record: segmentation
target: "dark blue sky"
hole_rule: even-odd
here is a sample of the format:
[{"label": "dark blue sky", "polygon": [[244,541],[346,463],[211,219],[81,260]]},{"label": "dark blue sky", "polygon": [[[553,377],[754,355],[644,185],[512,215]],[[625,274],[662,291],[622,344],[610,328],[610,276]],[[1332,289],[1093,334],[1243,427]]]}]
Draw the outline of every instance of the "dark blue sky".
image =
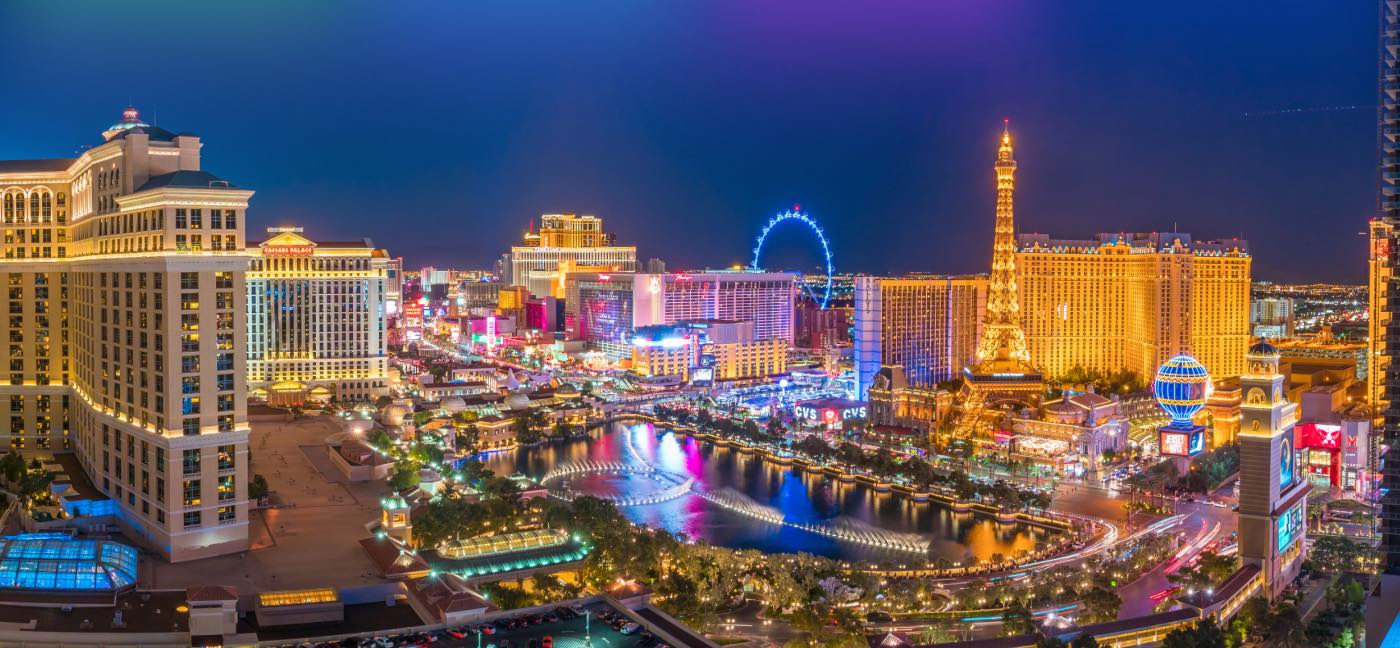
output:
[{"label": "dark blue sky", "polygon": [[[839,270],[871,272],[973,272],[989,265],[993,193],[990,167],[1002,118],[1011,118],[1021,170],[1017,210],[1020,228],[1074,238],[1101,231],[1182,229],[1202,238],[1244,234],[1254,247],[1256,279],[1361,281],[1364,276],[1364,222],[1374,211],[1376,7],[1370,2],[891,1],[878,3],[639,0],[632,2],[62,2],[9,0],[0,5],[0,159],[66,156],[97,139],[129,100],[164,127],[203,135],[205,168],[255,190],[251,226],[301,223],[313,238],[370,237],[409,264],[483,268],[515,241],[537,213],[567,211],[600,215],[620,240],[682,268],[746,261],[752,238],[768,216],[798,201],[832,233]],[[798,265],[814,258],[795,229],[774,260]],[[1254,115],[1298,107],[1312,111]]]}]

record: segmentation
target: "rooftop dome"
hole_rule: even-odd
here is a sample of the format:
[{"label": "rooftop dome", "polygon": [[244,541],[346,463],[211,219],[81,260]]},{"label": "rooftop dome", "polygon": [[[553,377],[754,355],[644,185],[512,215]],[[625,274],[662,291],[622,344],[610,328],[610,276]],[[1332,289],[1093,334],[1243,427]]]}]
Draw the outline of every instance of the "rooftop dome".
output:
[{"label": "rooftop dome", "polygon": [[1249,348],[1249,355],[1269,355],[1271,356],[1279,354],[1278,350],[1272,345],[1268,343],[1267,338],[1261,338],[1260,340]]},{"label": "rooftop dome", "polygon": [[464,399],[456,396],[450,396],[442,399],[439,405],[442,410],[450,414],[455,414],[463,411],[467,408]]},{"label": "rooftop dome", "polygon": [[123,111],[121,120],[108,127],[103,133],[105,139],[110,140],[116,135],[126,130],[139,127],[149,127],[150,125],[142,121],[139,115],[139,111],[130,105]]},{"label": "rooftop dome", "polygon": [[409,415],[411,411],[408,407],[398,404],[392,404],[383,409],[382,421],[384,425],[392,427],[399,426],[403,424],[405,417]]},{"label": "rooftop dome", "polygon": [[514,392],[507,397],[506,404],[511,410],[524,410],[529,408],[530,402],[530,398],[527,394],[520,392]]}]

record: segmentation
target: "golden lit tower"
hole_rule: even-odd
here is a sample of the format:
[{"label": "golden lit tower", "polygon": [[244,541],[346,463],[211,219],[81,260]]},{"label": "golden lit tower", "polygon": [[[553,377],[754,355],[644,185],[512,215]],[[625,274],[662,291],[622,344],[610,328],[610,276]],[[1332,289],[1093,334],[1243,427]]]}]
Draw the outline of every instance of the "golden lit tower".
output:
[{"label": "golden lit tower", "polygon": [[1014,159],[1008,120],[1001,138],[995,169],[997,193],[993,258],[983,332],[976,356],[979,365],[1000,359],[1028,364],[1031,357],[1021,328],[1015,269],[1015,237],[1013,204],[1014,196],[1016,163]]},{"label": "golden lit tower", "polygon": [[995,165],[997,192],[993,258],[981,339],[977,349],[974,366],[965,368],[957,436],[985,436],[1006,408],[1037,404],[1044,392],[1043,375],[1032,366],[1024,332],[1021,326],[1015,260],[1015,233],[1013,207],[1016,164],[1014,159],[1008,121],[1001,138]]}]

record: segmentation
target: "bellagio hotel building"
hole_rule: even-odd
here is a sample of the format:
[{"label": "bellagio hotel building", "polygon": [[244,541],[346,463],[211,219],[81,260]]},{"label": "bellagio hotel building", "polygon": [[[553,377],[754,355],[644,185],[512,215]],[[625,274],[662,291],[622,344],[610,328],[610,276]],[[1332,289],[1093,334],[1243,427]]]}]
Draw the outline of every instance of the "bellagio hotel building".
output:
[{"label": "bellagio hotel building", "polygon": [[1195,241],[1186,233],[1099,234],[1088,240],[1061,240],[1038,234],[1019,235],[1015,257],[1022,325],[1033,362],[1048,377],[1061,377],[1075,367],[1107,373],[1128,369],[1150,382],[1160,364],[1178,354],[1189,354],[1197,358],[1216,379],[1241,375],[1245,348],[1249,347],[1250,257],[1246,240]]},{"label": "bellagio hotel building", "polygon": [[246,422],[244,275],[249,259],[244,249],[245,212],[251,193],[200,169],[200,137],[146,125],[133,108],[103,134],[104,141],[75,158],[0,161],[0,224],[4,233],[0,273],[5,283],[6,371],[0,372],[0,401],[9,407],[0,421],[0,440],[27,457],[72,453],[88,478],[110,503],[99,508],[130,537],[174,562],[245,550],[248,546],[248,427]]}]

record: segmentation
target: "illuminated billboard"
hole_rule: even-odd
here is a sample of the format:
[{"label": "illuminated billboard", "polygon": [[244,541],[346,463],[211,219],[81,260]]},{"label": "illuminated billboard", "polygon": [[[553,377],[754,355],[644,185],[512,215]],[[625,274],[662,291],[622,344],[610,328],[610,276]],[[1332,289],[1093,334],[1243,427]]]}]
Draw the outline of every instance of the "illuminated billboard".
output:
[{"label": "illuminated billboard", "polygon": [[1205,447],[1204,433],[1202,429],[1176,430],[1162,427],[1159,431],[1159,453],[1164,456],[1178,456],[1183,457],[1194,456],[1204,451]]},{"label": "illuminated billboard", "polygon": [[795,419],[828,425],[839,425],[847,423],[855,424],[864,421],[868,414],[867,405],[863,402],[831,398],[798,403],[792,411]]},{"label": "illuminated billboard", "polygon": [[1277,553],[1282,554],[1304,535],[1304,508],[1306,499],[1294,506],[1279,517],[1277,524]]}]

